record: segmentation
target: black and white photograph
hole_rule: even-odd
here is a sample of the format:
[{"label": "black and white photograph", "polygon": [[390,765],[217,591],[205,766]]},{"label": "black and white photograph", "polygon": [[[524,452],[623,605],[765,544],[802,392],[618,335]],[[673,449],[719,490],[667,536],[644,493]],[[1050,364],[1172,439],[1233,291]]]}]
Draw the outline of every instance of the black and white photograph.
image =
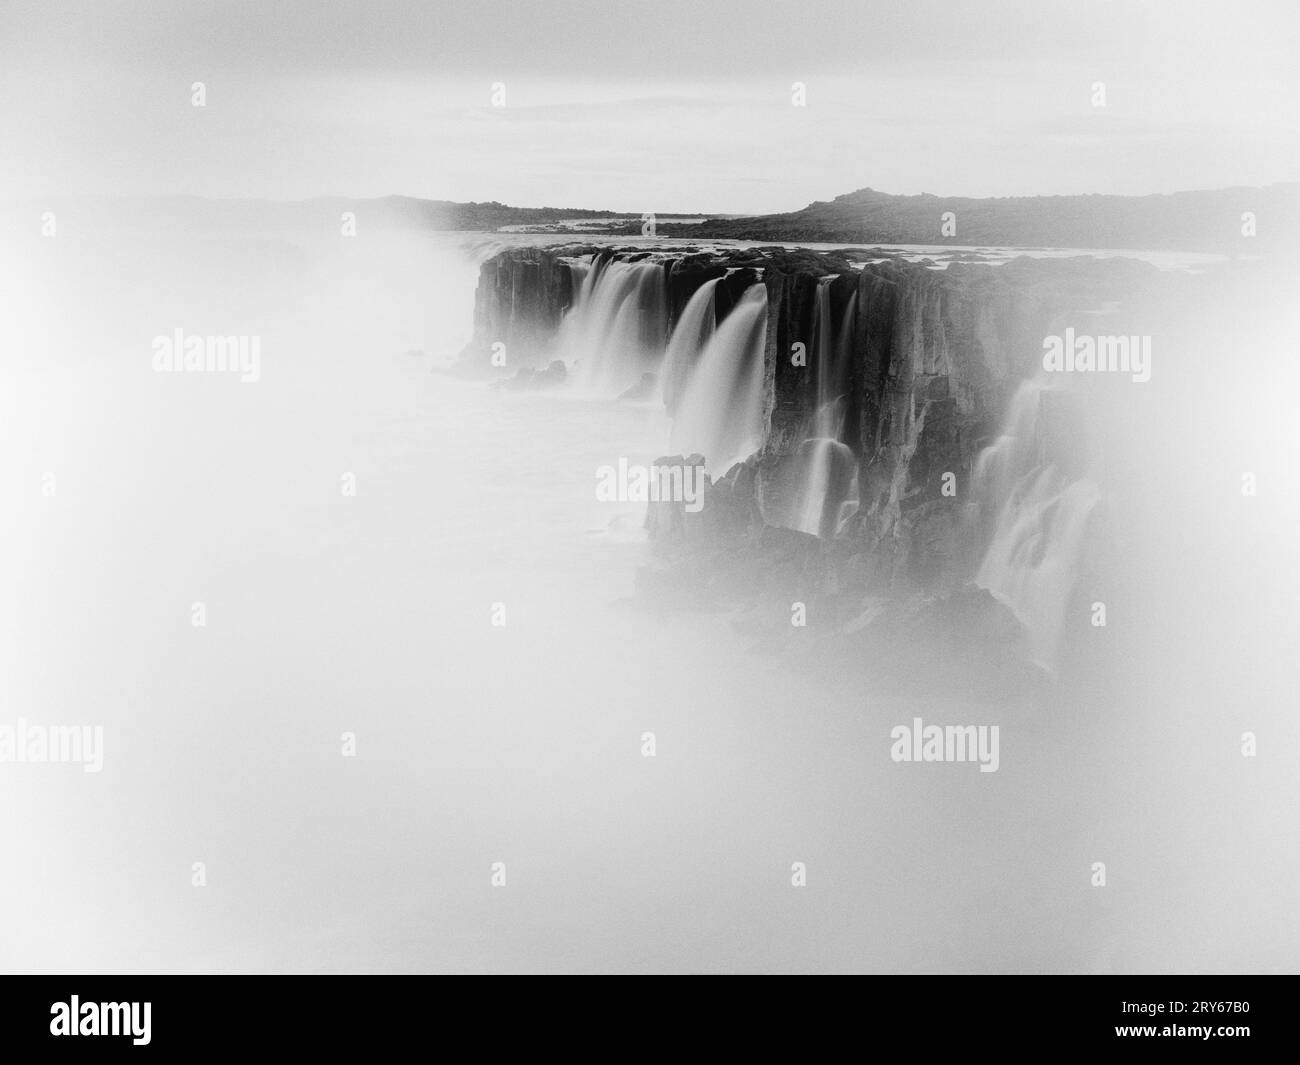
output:
[{"label": "black and white photograph", "polygon": [[[0,970],[10,976],[112,978],[176,977],[512,975],[839,975],[902,976],[1146,978],[1161,1000],[1080,1016],[1115,1043],[1161,1036],[1250,1043],[1249,985],[1206,1013],[1154,979],[1293,976],[1300,967],[1300,11],[1287,0],[988,0],[8,0],[0,5],[0,656]],[[64,980],[34,1023],[46,1040],[148,1044],[149,1013]]]}]

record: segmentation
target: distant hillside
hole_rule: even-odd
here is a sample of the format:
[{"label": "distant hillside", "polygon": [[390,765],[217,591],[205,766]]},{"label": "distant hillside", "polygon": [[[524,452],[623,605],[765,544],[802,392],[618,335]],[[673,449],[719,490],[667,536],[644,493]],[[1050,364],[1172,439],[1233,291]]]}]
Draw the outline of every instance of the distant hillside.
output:
[{"label": "distant hillside", "polygon": [[[1294,250],[1300,237],[1300,183],[1132,197],[1099,195],[976,199],[930,195],[897,196],[866,188],[789,213],[746,217],[657,212],[656,236],[669,239],[731,239],[773,243],[823,243],[865,246],[887,244],[1073,248],[1230,253]],[[493,201],[465,203],[394,195],[375,199],[321,198],[303,201],[223,200],[192,197],[84,198],[0,203],[0,232],[39,234],[42,214],[53,211],[63,232],[90,231],[108,226],[138,232],[254,235],[339,232],[344,214],[354,214],[357,233],[384,231],[502,231],[642,236],[644,229],[640,214],[588,208],[516,207]],[[1255,215],[1256,237],[1244,238],[1242,216],[1248,211]],[[944,214],[955,215],[955,234],[944,233]]]},{"label": "distant hillside", "polygon": [[[641,228],[640,214],[586,208],[514,207],[494,201],[464,203],[393,195],[374,199],[322,198],[300,201],[210,199],[187,196],[105,198],[61,198],[0,204],[0,227],[39,232],[40,218],[45,211],[54,211],[68,231],[113,227],[134,231],[246,234],[264,234],[309,229],[324,232],[339,230],[344,213],[353,213],[358,232],[393,230],[460,231],[496,231],[512,227],[534,227],[564,231],[580,221],[597,220],[597,228]],[[704,219],[706,215],[682,213],[671,217]]]},{"label": "distant hillside", "polygon": [[491,231],[511,226],[534,225],[589,218],[615,219],[626,218],[627,214],[605,210],[549,207],[529,208],[514,207],[494,201],[464,203],[441,200],[429,200],[400,196],[390,196],[379,199],[356,202],[337,199],[311,202],[325,203],[340,211],[346,210],[365,211],[371,221],[378,224],[441,230],[468,230]]},{"label": "distant hillside", "polygon": [[[863,244],[945,244],[949,245],[1136,249],[1214,252],[1282,249],[1300,235],[1300,183],[1253,188],[1236,188],[1134,197],[1098,195],[974,199],[923,194],[911,196],[892,195],[866,188],[791,213],[706,221],[700,224],[660,225],[660,234],[671,237],[744,239],[765,242]],[[1257,235],[1252,239],[1243,238],[1243,213],[1254,212]],[[943,233],[944,213],[955,214],[955,235]]]}]

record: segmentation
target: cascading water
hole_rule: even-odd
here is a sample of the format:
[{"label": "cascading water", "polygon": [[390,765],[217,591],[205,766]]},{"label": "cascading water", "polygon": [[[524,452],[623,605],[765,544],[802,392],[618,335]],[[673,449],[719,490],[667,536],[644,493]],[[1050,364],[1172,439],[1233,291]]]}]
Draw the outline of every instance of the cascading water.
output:
[{"label": "cascading water", "polygon": [[687,303],[671,336],[663,362],[660,377],[661,394],[666,410],[672,415],[695,367],[697,356],[702,352],[715,331],[715,291],[720,279],[715,278],[705,282],[695,291]]},{"label": "cascading water", "polygon": [[591,332],[591,309],[594,289],[601,274],[603,264],[598,261],[577,260],[569,264],[574,287],[572,304],[563,317],[558,334],[558,350],[570,363],[574,360],[577,353],[586,343]]},{"label": "cascading water", "polygon": [[833,277],[820,278],[816,294],[814,341],[815,407],[803,441],[790,462],[789,477],[795,487],[788,524],[799,530],[823,537],[833,536],[840,523],[856,506],[857,462],[851,450],[843,442],[847,405],[845,376],[851,352],[852,330],[856,309],[856,293],[849,299],[837,330],[834,326],[830,294]]},{"label": "cascading water", "polygon": [[597,271],[596,267],[591,262],[580,260],[570,260],[568,265],[575,289],[573,304],[575,309],[585,303],[590,294],[590,289]]},{"label": "cascading water", "polygon": [[857,461],[851,449],[841,442],[825,437],[814,437],[804,440],[790,461],[793,481],[798,486],[791,527],[822,537],[832,537],[841,523],[856,506]]},{"label": "cascading water", "polygon": [[661,263],[608,261],[591,267],[582,282],[575,304],[566,317],[561,329],[560,348],[566,357],[576,361],[577,387],[600,395],[613,395],[638,382],[642,375],[654,368],[663,349],[663,324],[666,319],[666,291]]},{"label": "cascading water", "polygon": [[820,279],[817,287],[814,326],[815,357],[813,367],[815,386],[815,403],[813,419],[807,435],[811,438],[839,439],[842,431],[843,410],[842,397],[844,392],[840,378],[840,336],[833,326],[830,296],[830,287],[834,278],[826,277]]},{"label": "cascading water", "polygon": [[1008,606],[1027,629],[1032,657],[1042,667],[1053,670],[1058,660],[1065,613],[1078,574],[1090,517],[1101,496],[1094,481],[1069,475],[1048,453],[1044,445],[1044,399],[1055,390],[1040,380],[1024,381],[1014,397],[1001,437],[978,457],[975,473],[975,491],[986,508],[993,508],[998,516],[975,582]]},{"label": "cascading water", "polygon": [[670,435],[670,449],[683,454],[703,453],[708,470],[715,478],[759,449],[764,440],[763,407],[764,357],[767,323],[767,289],[761,282],[748,286],[738,303],[705,344],[681,395]]}]

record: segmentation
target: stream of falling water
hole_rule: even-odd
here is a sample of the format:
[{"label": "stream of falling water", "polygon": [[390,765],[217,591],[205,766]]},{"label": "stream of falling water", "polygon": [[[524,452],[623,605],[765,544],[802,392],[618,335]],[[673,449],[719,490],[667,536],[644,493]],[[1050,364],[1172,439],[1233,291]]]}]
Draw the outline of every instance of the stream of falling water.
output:
[{"label": "stream of falling water", "polygon": [[764,350],[766,339],[767,311],[767,289],[762,283],[750,285],[729,315],[706,342],[689,377],[671,429],[670,450],[682,454],[703,453],[710,475],[716,478],[760,448],[764,439],[763,410]]},{"label": "stream of falling water", "polygon": [[681,395],[684,391],[695,368],[697,358],[712,337],[716,329],[715,291],[720,279],[715,278],[705,282],[694,292],[684,308],[679,320],[671,335],[665,355],[660,376],[661,394],[665,409],[671,414],[675,411]]},{"label": "stream of falling water", "polygon": [[793,487],[787,491],[791,501],[783,520],[795,529],[823,537],[833,536],[843,520],[856,510],[858,462],[844,440],[848,412],[847,373],[851,354],[857,295],[851,295],[837,324],[834,320],[831,301],[832,276],[819,279],[814,314],[814,359],[812,367],[815,384],[814,410],[803,439],[786,464],[785,479]]},{"label": "stream of falling water", "polygon": [[1078,571],[1089,520],[1101,496],[1093,480],[1068,475],[1046,453],[1044,445],[1044,397],[1054,390],[1040,378],[1022,382],[1013,399],[1001,435],[978,457],[974,477],[976,496],[997,515],[989,544],[975,581],[1007,605],[1026,628],[1033,658],[1045,668],[1052,669],[1058,660],[1064,616]]},{"label": "stream of falling water", "polygon": [[643,374],[655,370],[664,346],[663,325],[667,317],[663,266],[656,262],[627,263],[611,259],[589,267],[578,290],[577,299],[561,328],[560,349],[566,359],[576,363],[576,387],[594,396],[614,396],[638,382]]}]

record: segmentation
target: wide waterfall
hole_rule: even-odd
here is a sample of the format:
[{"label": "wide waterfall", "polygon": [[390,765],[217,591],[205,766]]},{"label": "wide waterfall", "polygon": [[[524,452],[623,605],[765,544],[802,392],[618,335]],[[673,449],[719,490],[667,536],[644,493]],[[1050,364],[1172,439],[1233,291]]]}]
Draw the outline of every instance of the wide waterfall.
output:
[{"label": "wide waterfall", "polygon": [[715,331],[715,291],[720,279],[715,278],[705,282],[695,291],[686,305],[670,338],[660,374],[661,395],[666,409],[672,414],[701,353]]},{"label": "wide waterfall", "polygon": [[1015,395],[1000,438],[978,457],[975,473],[975,494],[997,515],[988,547],[976,576],[976,583],[1006,604],[1027,629],[1031,654],[1039,665],[1052,670],[1058,662],[1066,610],[1079,575],[1089,520],[1101,495],[1093,480],[1072,474],[1051,452],[1046,411],[1048,399],[1061,391],[1035,379],[1023,382]]},{"label": "wide waterfall", "polygon": [[683,454],[703,453],[709,473],[716,478],[760,448],[764,439],[763,412],[764,354],[767,324],[767,289],[761,282],[748,286],[738,303],[705,344],[683,391],[672,423],[670,449]]}]

